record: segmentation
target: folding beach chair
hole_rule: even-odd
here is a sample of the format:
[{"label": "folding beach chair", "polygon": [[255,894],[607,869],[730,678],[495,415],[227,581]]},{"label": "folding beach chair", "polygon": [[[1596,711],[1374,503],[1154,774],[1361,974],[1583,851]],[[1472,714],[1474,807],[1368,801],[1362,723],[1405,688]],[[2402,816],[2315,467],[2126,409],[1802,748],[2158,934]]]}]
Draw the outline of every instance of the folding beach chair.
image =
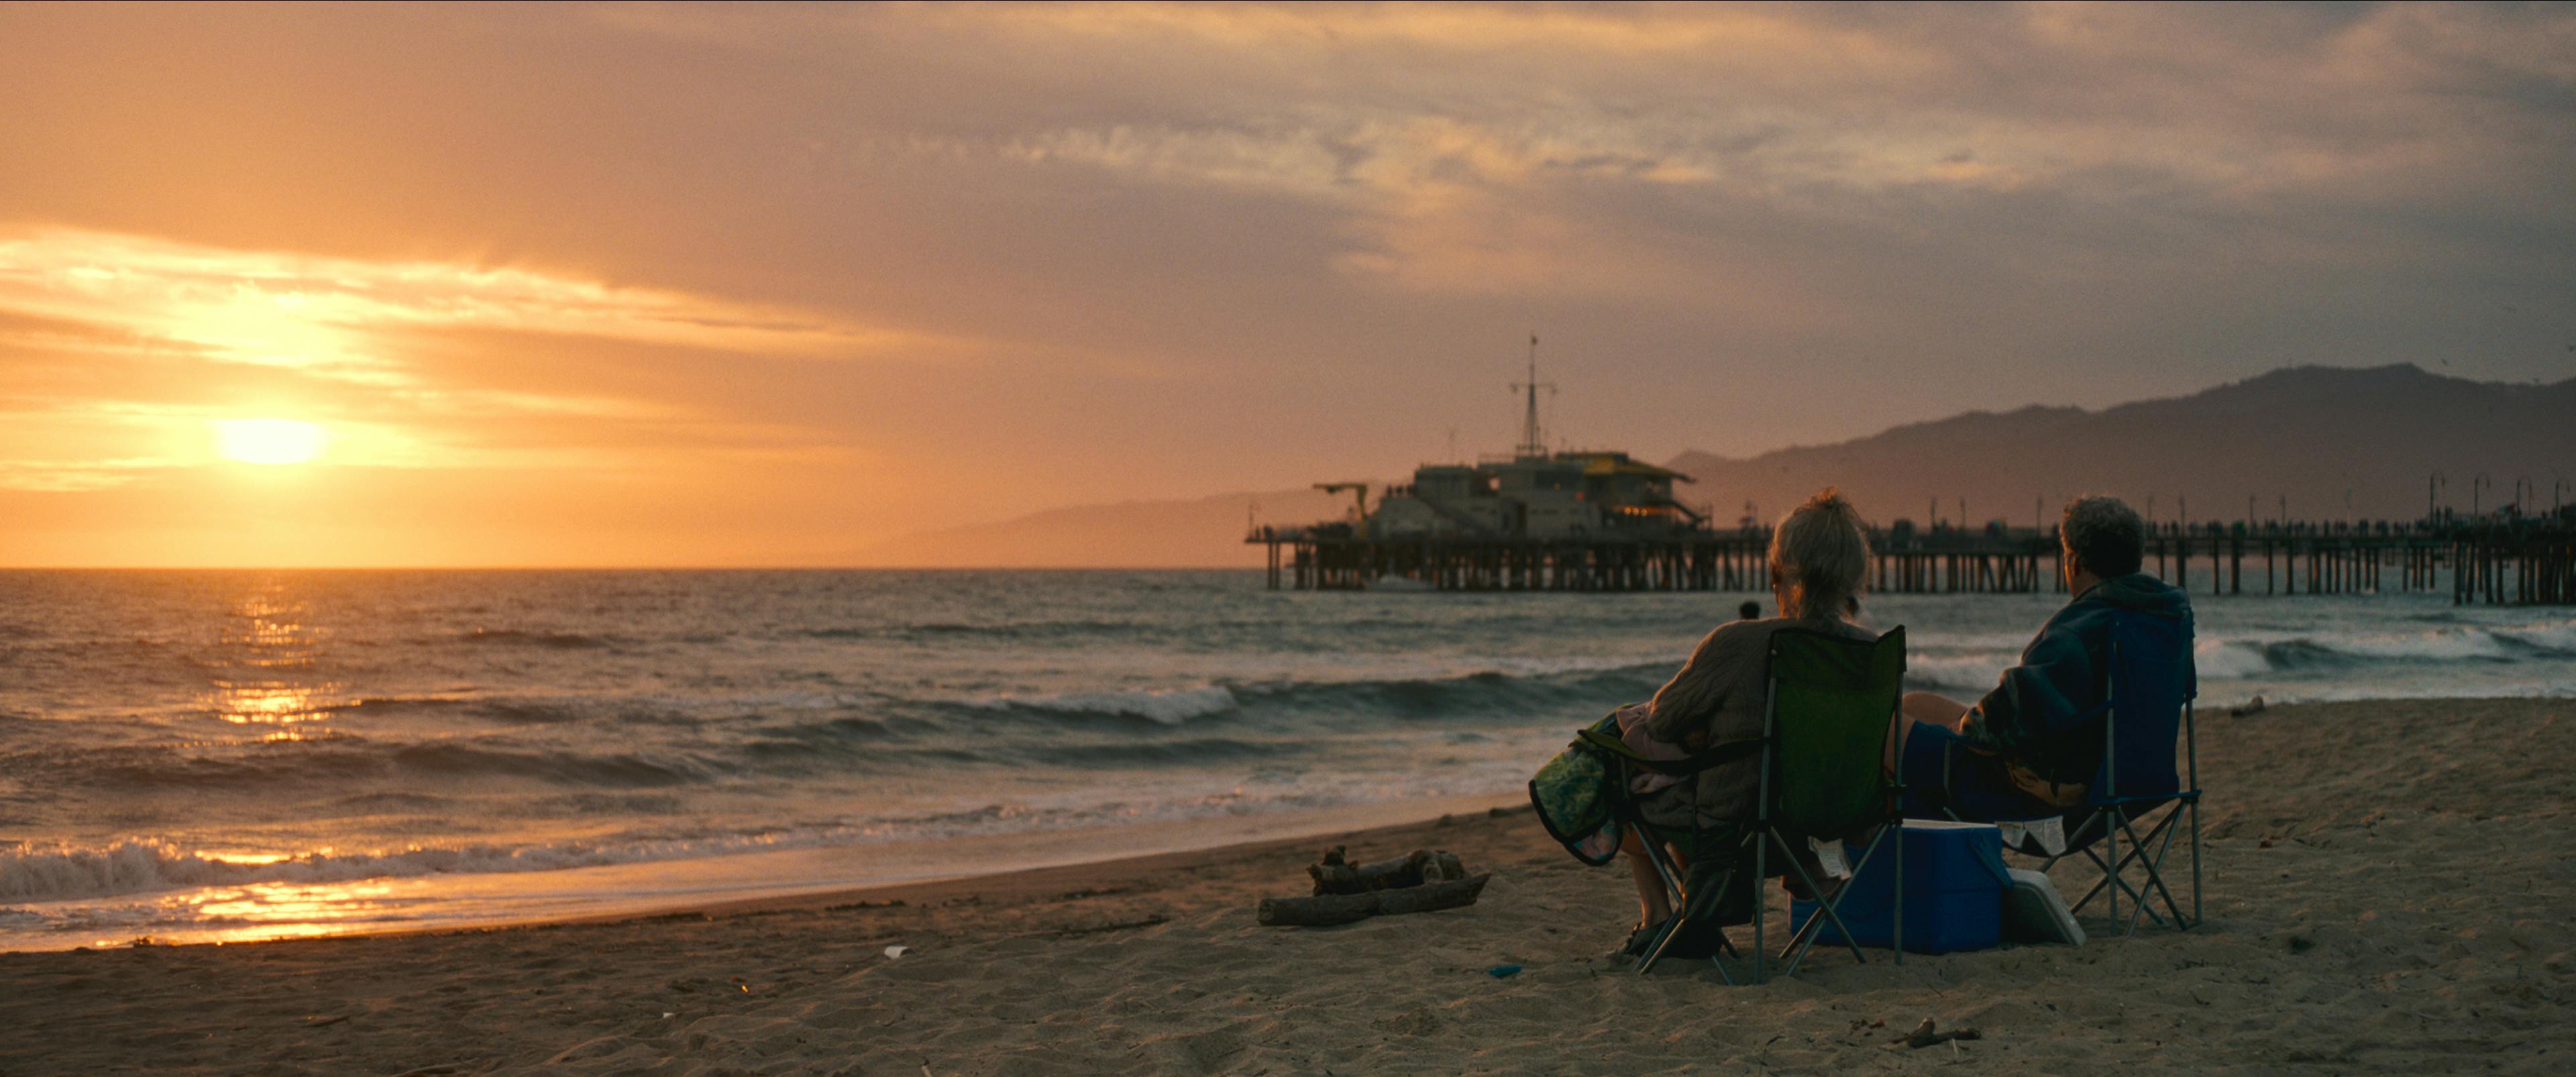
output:
[{"label": "folding beach chair", "polygon": [[[2124,931],[2133,934],[2142,915],[2167,924],[2150,904],[2150,895],[2162,901],[2174,927],[2185,930],[2202,922],[2201,847],[2193,701],[2197,690],[2190,625],[2180,620],[2124,613],[2113,616],[2108,698],[2102,710],[2104,757],[2068,840],[2103,872],[2103,879],[2071,907],[2080,911],[2095,895],[2107,895],[2112,918],[2118,922],[2121,893],[2134,901]],[[2176,838],[2187,826],[2191,861],[2191,914],[2186,918],[2177,905],[2162,871]],[[2107,856],[2092,847],[2095,833],[2107,839],[2110,849]],[[2134,865],[2140,877],[2134,888],[2123,875]],[[2176,741],[2183,747],[2183,769],[2176,771]],[[2148,824],[2143,838],[2136,827]]]},{"label": "folding beach chair", "polygon": [[[2193,701],[2197,693],[2189,622],[2121,611],[2112,616],[2105,702],[2056,725],[2059,736],[2076,736],[2086,723],[2099,721],[2102,756],[2084,802],[2057,817],[2065,826],[2065,850],[2053,856],[2023,848],[2015,851],[2044,857],[2043,871],[2079,852],[2102,872],[2102,878],[2070,907],[2078,912],[2097,896],[2107,896],[2111,918],[2119,923],[2122,894],[2132,902],[2123,933],[2134,933],[2142,917],[2185,930],[2202,922],[2201,847]],[[1995,822],[2029,822],[2053,817],[2028,812],[2017,797],[2001,791],[1970,791],[1935,802],[1923,799],[1936,780],[1919,776],[1910,788],[1917,795],[1912,811],[1927,805],[1948,818]],[[1936,726],[1914,730],[1923,750],[1910,743],[1904,773],[1919,775],[1923,766],[1939,765],[1938,789],[1954,790],[1952,765],[1965,742]],[[2175,840],[2187,828],[2191,861],[2191,914],[2183,915],[2163,873]],[[2177,742],[2182,749],[2183,769],[2176,768]]]},{"label": "folding beach chair", "polygon": [[[1770,637],[1764,736],[1756,740],[1717,749],[1760,754],[1756,815],[1722,866],[1693,863],[1695,879],[1637,965],[1639,973],[1649,972],[1689,924],[1722,915],[1722,903],[1747,869],[1754,888],[1754,982],[1767,980],[1768,967],[1761,883],[1771,875],[1769,857],[1774,849],[1811,895],[1825,893],[1800,862],[1795,843],[1811,838],[1838,840],[1896,818],[1899,789],[1885,776],[1882,761],[1902,691],[1905,638],[1901,627],[1871,642],[1807,630],[1783,628]],[[1840,893],[1823,899],[1782,949],[1783,975],[1793,975],[1825,924],[1830,922],[1858,960],[1866,961],[1839,913]],[[1885,840],[1901,828],[1882,825],[1852,867],[1856,876],[1883,844],[1896,848],[1898,886],[1894,914],[1897,963],[1902,963],[1902,843]],[[1670,885],[1673,874],[1648,839],[1649,858]],[[1752,861],[1746,866],[1741,845],[1751,845]]]}]

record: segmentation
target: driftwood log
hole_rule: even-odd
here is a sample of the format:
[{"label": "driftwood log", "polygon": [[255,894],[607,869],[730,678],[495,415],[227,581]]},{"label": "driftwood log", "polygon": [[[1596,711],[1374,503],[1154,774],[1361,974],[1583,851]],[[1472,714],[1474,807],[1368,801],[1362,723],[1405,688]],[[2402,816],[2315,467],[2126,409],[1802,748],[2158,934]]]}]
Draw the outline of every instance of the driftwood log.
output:
[{"label": "driftwood log", "polygon": [[1978,1041],[1981,1037],[1980,1030],[1973,1027],[1936,1031],[1934,1018],[1925,1018],[1915,1029],[1887,1045],[1889,1049],[1920,1049],[1951,1041]]},{"label": "driftwood log", "polygon": [[1315,895],[1343,895],[1420,886],[1426,883],[1463,880],[1467,873],[1460,858],[1448,852],[1419,849],[1402,857],[1371,864],[1353,865],[1348,862],[1345,847],[1337,845],[1326,851],[1321,860],[1307,869],[1314,883]]},{"label": "driftwood log", "polygon": [[1263,898],[1258,905],[1257,920],[1262,926],[1330,926],[1353,922],[1373,916],[1406,914],[1473,905],[1490,877],[1490,873],[1469,878],[1426,883],[1416,886],[1353,893],[1284,898]]}]

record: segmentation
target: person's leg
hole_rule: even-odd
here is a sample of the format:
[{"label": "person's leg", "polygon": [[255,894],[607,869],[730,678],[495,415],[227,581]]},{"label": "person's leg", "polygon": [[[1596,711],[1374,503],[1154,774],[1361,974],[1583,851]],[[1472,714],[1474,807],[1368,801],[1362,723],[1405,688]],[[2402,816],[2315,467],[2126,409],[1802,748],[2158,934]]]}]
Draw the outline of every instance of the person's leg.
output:
[{"label": "person's leg", "polygon": [[1669,918],[1673,913],[1664,883],[1646,856],[1639,828],[1631,827],[1624,836],[1621,848],[1631,869],[1641,909],[1641,927],[1658,924]]},{"label": "person's leg", "polygon": [[1963,735],[1968,706],[1931,692],[1910,692],[1901,697],[1899,710],[1892,719],[1892,728],[1886,742],[1886,750],[1882,762],[1885,773],[1892,775],[1898,773],[1898,761],[1904,757],[1904,746],[1913,726],[1918,723],[1938,726]]}]

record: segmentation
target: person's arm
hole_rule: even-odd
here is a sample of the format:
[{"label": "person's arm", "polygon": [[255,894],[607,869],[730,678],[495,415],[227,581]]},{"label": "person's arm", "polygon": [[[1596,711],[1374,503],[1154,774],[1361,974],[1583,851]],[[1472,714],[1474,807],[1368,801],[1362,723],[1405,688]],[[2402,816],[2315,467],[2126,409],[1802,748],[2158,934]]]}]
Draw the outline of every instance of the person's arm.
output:
[{"label": "person's arm", "polygon": [[1646,727],[1650,735],[1663,742],[1697,748],[1705,746],[1710,721],[1723,704],[1734,677],[1731,653],[1736,649],[1726,643],[1734,624],[1716,629],[1703,638],[1681,670],[1656,693],[1650,704],[1651,714]]},{"label": "person's arm", "polygon": [[1967,715],[1963,734],[1971,742],[2011,757],[2022,757],[2053,739],[2054,725],[2078,714],[2094,680],[2093,657],[2075,628],[2061,619],[2050,622],[2026,649],[2019,664],[2005,671],[1996,688],[1987,693]]}]

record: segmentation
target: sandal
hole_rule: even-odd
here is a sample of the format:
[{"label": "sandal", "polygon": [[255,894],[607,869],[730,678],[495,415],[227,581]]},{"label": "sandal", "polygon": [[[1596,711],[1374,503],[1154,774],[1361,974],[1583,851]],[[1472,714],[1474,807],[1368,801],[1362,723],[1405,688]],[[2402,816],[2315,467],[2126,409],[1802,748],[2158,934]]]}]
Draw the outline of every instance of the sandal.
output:
[{"label": "sandal", "polygon": [[1650,924],[1641,924],[1634,929],[1619,952],[1627,956],[1642,957],[1651,945],[1657,934],[1670,919]]}]

